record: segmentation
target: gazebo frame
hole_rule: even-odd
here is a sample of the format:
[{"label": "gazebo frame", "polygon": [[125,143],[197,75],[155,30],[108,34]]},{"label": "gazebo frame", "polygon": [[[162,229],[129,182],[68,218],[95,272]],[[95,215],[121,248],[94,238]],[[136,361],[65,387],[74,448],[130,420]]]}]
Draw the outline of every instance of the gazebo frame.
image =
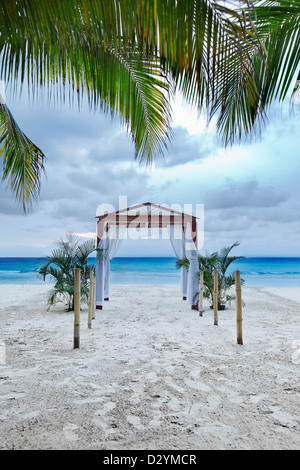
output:
[{"label": "gazebo frame", "polygon": [[[190,223],[191,227],[192,238],[195,244],[196,248],[198,248],[197,237],[197,217],[162,206],[148,202],[146,202],[113,212],[95,217],[98,219],[97,224],[97,246],[102,238],[105,230],[108,231],[110,226],[115,225],[124,226],[128,228],[155,227],[166,227],[172,225],[182,226],[184,233],[186,233],[187,224]],[[160,210],[161,211],[158,215],[154,213],[130,215],[124,213],[144,207],[149,207],[149,206]],[[163,215],[162,211],[168,211],[169,215]]]},{"label": "gazebo frame", "polygon": [[[193,243],[196,250],[198,249],[197,230],[197,217],[192,215],[149,202],[146,202],[123,209],[97,216],[97,248],[105,233],[109,232],[110,227],[117,226],[128,228],[162,228],[170,226],[181,226],[183,233],[186,237],[188,224],[189,226],[189,236]],[[142,208],[150,208],[158,210],[158,214],[147,211],[149,213],[142,213],[138,210]],[[191,309],[198,309],[197,305],[192,304]],[[96,305],[96,309],[102,310],[102,305]],[[187,300],[187,298],[182,296],[183,300]],[[136,211],[136,214],[132,213],[132,211]],[[109,300],[108,297],[103,300]]]}]

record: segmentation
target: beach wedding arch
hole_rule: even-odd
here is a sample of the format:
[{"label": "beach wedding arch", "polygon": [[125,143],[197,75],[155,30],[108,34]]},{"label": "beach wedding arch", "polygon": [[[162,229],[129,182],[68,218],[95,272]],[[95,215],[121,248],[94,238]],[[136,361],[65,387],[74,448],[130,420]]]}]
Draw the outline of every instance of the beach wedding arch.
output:
[{"label": "beach wedding arch", "polygon": [[116,254],[120,246],[123,239],[127,238],[126,233],[128,229],[139,230],[143,228],[151,229],[153,232],[158,229],[166,228],[172,246],[177,258],[187,257],[190,262],[188,272],[183,266],[181,269],[181,275],[180,286],[182,298],[188,302],[192,309],[198,309],[197,305],[198,287],[199,282],[196,275],[199,270],[198,265],[198,248],[197,221],[198,217],[163,206],[147,202],[122,209],[97,216],[97,247],[98,251],[96,269],[96,309],[103,310],[104,301],[109,301],[110,283],[110,261]]}]

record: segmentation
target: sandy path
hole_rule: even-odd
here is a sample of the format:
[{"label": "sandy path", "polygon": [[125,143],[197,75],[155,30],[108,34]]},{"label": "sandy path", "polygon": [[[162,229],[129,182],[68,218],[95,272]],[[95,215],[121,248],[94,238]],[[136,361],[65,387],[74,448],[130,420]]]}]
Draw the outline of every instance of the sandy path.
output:
[{"label": "sandy path", "polygon": [[202,319],[179,298],[177,286],[112,286],[111,299],[102,312],[98,311],[91,330],[87,329],[87,308],[81,312],[80,349],[73,350],[73,313],[65,313],[60,306],[47,313],[45,305],[46,286],[2,286],[0,288],[0,313],[1,327],[0,340],[5,347],[5,364],[0,364],[0,449],[7,449],[298,449],[300,445],[299,423],[300,373],[300,290],[244,288],[243,330],[244,346],[236,345],[235,306],[219,314],[219,327],[213,326],[213,312],[206,310]]}]

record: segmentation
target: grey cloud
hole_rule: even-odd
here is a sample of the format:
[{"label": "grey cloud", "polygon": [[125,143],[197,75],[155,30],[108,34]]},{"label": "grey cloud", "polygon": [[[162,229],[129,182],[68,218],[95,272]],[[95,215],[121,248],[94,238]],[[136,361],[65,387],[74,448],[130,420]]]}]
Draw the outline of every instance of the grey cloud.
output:
[{"label": "grey cloud", "polygon": [[[2,181],[3,172],[1,168],[0,173],[0,214],[20,216],[20,215],[24,216],[23,208],[21,203],[17,201],[9,186],[7,181]],[[36,202],[33,202],[31,209],[32,214],[38,210],[38,206]]]},{"label": "grey cloud", "polygon": [[103,203],[118,204],[118,199],[120,195],[127,196],[129,204],[144,200],[145,194],[149,194],[153,189],[150,183],[150,176],[146,173],[138,173],[134,167],[124,168],[125,167],[113,168],[104,165],[103,169],[97,173],[90,172],[88,169],[75,169],[69,172],[64,188],[56,187],[57,195],[55,195],[55,189],[51,188],[44,191],[41,203],[48,216],[60,219],[72,217],[79,221],[80,220],[88,221],[93,220],[98,205]]},{"label": "grey cloud", "polygon": [[179,126],[174,129],[174,139],[169,145],[165,157],[157,162],[157,166],[163,168],[172,167],[196,160],[208,158],[210,155],[220,147],[220,140],[216,135],[206,132],[195,135],[189,134],[188,130]]},{"label": "grey cloud", "polygon": [[262,208],[258,211],[253,208],[252,207],[248,214],[249,219],[264,222],[273,222],[282,224],[291,223],[299,221],[300,213],[300,204],[290,200],[286,203],[285,201],[277,206],[265,208]]},{"label": "grey cloud", "polygon": [[48,206],[47,210],[46,215],[54,218],[57,220],[65,220],[67,225],[70,223],[70,219],[80,220],[85,222],[93,220],[95,216],[95,208],[91,201],[84,198],[77,197],[77,199],[59,200],[54,201],[51,207]]},{"label": "grey cloud", "polygon": [[22,207],[15,199],[8,188],[7,193],[5,193],[5,190],[0,189],[0,214],[8,215],[12,215],[19,216],[24,214]]},{"label": "grey cloud", "polygon": [[245,182],[240,183],[232,181],[227,183],[225,187],[218,189],[208,190],[204,195],[204,204],[207,209],[245,207],[271,207],[276,206],[282,202],[286,201],[288,197],[286,194],[278,192],[272,187],[260,187],[255,179],[253,178]]},{"label": "grey cloud", "polygon": [[73,131],[65,135],[63,139],[55,141],[55,135],[53,141],[48,153],[48,164],[53,163],[66,164],[65,161],[72,162],[74,166],[85,159],[87,164],[99,167],[104,163],[111,162],[133,161],[135,154],[134,147],[130,141],[130,137],[119,127],[104,128],[100,126],[97,130],[90,134],[81,129],[77,132]]},{"label": "grey cloud", "polygon": [[221,211],[210,211],[209,214],[205,213],[204,224],[204,232],[221,232],[225,231],[229,232],[233,231],[246,230],[250,228],[252,224],[248,217],[243,214],[237,214],[237,213],[229,215]]},{"label": "grey cloud", "polygon": [[254,207],[241,206],[225,208],[205,210],[205,232],[240,231],[250,230],[253,234],[258,227],[269,226],[269,227],[276,226],[283,230],[292,224],[299,223],[300,211],[300,205],[296,202],[288,200],[288,202],[284,202],[272,207],[258,207],[260,208]]},{"label": "grey cloud", "polygon": [[78,187],[100,192],[105,195],[110,192],[114,192],[117,188],[127,188],[132,185],[138,184],[139,185],[145,184],[149,177],[147,174],[137,174],[137,168],[132,165],[128,168],[125,168],[121,166],[115,167],[115,168],[109,165],[104,165],[96,171],[93,171],[86,167],[70,170],[68,173],[68,178],[72,183]]}]

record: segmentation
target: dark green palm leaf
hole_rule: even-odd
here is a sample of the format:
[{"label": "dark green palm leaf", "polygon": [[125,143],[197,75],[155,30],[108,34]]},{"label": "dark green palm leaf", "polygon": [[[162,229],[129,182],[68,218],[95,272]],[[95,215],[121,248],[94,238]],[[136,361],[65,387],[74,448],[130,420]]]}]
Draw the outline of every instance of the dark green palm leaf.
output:
[{"label": "dark green palm leaf", "polygon": [[[138,72],[145,67],[143,63],[146,59],[156,66],[151,78],[157,100],[159,95],[166,87],[166,77],[162,80],[158,78],[162,70],[175,78],[177,85],[184,93],[189,102],[195,102],[201,107],[213,103],[221,94],[223,102],[227,95],[228,76],[234,72],[237,62],[239,66],[239,73],[249,81],[255,91],[253,67],[249,50],[259,50],[256,27],[245,16],[242,6],[250,11],[250,0],[230,2],[230,8],[223,2],[203,0],[119,0],[114,2],[87,0],[42,0],[35,2],[28,0],[16,0],[2,6],[0,47],[3,52],[2,77],[8,81],[18,76],[22,83],[25,79],[34,91],[43,85],[63,96],[67,83],[80,100],[85,89],[99,105],[99,98],[123,116],[130,125],[138,151],[145,158],[144,150],[152,149],[148,158],[152,158],[151,153],[166,142],[164,133],[168,128],[168,115],[165,102],[160,95],[159,107],[155,104],[154,114],[147,111],[146,129],[149,134],[150,118],[158,125],[157,110],[165,121],[165,127],[158,126],[154,137],[152,131],[151,148],[141,134],[139,122],[134,113],[134,109],[122,109],[122,102],[116,105],[113,76],[115,72],[113,61],[109,69],[103,68],[104,61],[112,60],[111,55],[123,60],[123,66],[138,79]],[[129,70],[128,58],[136,49],[142,61],[137,67],[132,57]],[[145,101],[150,91],[148,86],[147,95],[143,90],[137,101]],[[130,87],[126,87],[124,97],[133,104],[133,93],[126,97]],[[107,77],[112,98],[102,84]]]},{"label": "dark green palm leaf", "polygon": [[224,274],[225,276],[225,273],[228,268],[235,260],[244,258],[244,256],[229,256],[229,255],[233,248],[234,248],[240,245],[240,243],[238,242],[234,242],[231,246],[222,248],[219,252],[217,258],[217,266],[219,270],[222,275]]},{"label": "dark green palm leaf", "polygon": [[260,73],[262,84],[261,97],[263,104],[269,104],[275,99],[282,101],[288,94],[299,71],[300,57],[300,4],[298,0],[285,1],[281,0],[279,1],[267,1],[259,2],[256,8],[256,16],[257,26],[261,40],[265,47],[267,59],[267,67],[261,68]]},{"label": "dark green palm leaf", "polygon": [[[289,94],[296,99],[299,92],[299,82],[297,82],[292,92],[292,87],[299,72],[300,58],[300,2],[295,0],[289,1],[270,1],[254,2],[255,8],[255,26],[263,52],[263,57],[253,48],[250,53],[255,73],[250,81],[238,71],[230,77],[228,99],[224,102],[223,112],[218,115],[218,131],[223,135],[225,144],[234,142],[236,137],[240,139],[254,131],[259,131],[265,122],[267,109],[275,101],[283,101]],[[213,109],[215,115],[221,108],[220,98]]]},{"label": "dark green palm leaf", "polygon": [[45,156],[41,150],[23,133],[16,122],[5,104],[0,104],[0,154],[3,158],[3,180],[7,181],[10,187],[17,199],[23,206],[24,211],[28,210],[33,200],[37,198],[40,190],[41,176],[44,170],[44,164]]},{"label": "dark green palm leaf", "polygon": [[78,268],[81,270],[81,296],[82,300],[87,301],[90,289],[90,271],[94,269],[94,265],[88,263],[88,257],[95,249],[95,243],[92,239],[81,244],[79,239],[71,232],[67,234],[67,239],[57,242],[57,248],[52,250],[51,254],[44,263],[40,264],[35,267],[35,271],[37,271],[38,276],[45,280],[47,276],[50,276],[51,280],[55,282],[54,286],[49,295],[48,301],[51,306],[59,299],[62,300],[62,298],[67,302],[69,311],[73,309],[74,293],[75,269]]},{"label": "dark green palm leaf", "polygon": [[90,254],[95,250],[95,241],[91,239],[81,244],[77,247],[75,252],[75,256],[81,266],[83,266],[87,263],[87,259]]},{"label": "dark green palm leaf", "polygon": [[[259,124],[264,122],[266,108],[274,98],[283,99],[286,95],[299,65],[299,2],[295,0],[263,1],[239,0],[229,2],[206,0],[95,0],[16,0],[0,4],[0,27],[1,77],[16,88],[26,82],[34,95],[40,89],[52,99],[64,101],[68,91],[72,100],[77,97],[79,103],[87,93],[90,104],[107,112],[118,113],[129,129],[136,147],[137,157],[140,161],[151,162],[167,145],[170,128],[170,109],[168,95],[172,78],[177,89],[182,91],[188,102],[209,111],[209,116],[217,118],[217,128],[226,145],[248,134]],[[24,173],[30,182],[29,187],[36,189],[37,161],[36,157],[28,163],[35,168]],[[20,197],[22,177],[20,171],[16,182],[12,182],[13,189]],[[35,194],[26,187],[24,201]],[[7,170],[12,163],[8,160]]]}]

